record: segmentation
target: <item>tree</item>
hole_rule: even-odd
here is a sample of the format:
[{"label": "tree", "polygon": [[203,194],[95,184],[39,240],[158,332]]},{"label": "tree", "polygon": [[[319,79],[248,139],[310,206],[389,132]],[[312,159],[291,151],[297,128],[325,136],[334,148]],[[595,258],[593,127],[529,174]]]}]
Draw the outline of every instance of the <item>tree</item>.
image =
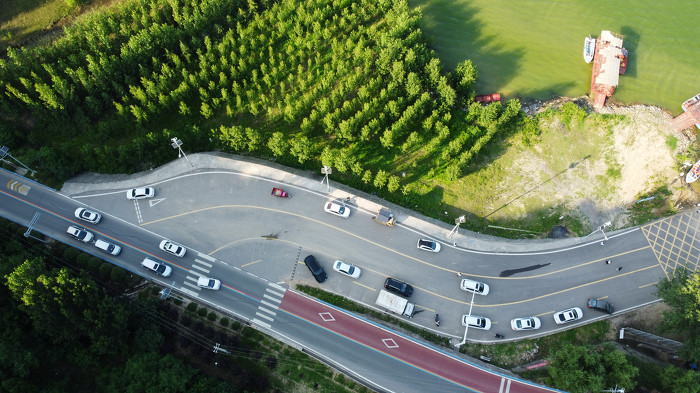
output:
[{"label": "tree", "polygon": [[304,136],[297,138],[293,139],[291,143],[290,142],[291,147],[290,152],[293,156],[297,158],[298,162],[303,164],[306,161],[311,157],[311,142],[308,137]]},{"label": "tree", "polygon": [[657,285],[657,294],[670,307],[669,311],[664,312],[664,318],[661,323],[662,329],[684,334],[687,338],[683,341],[685,345],[683,352],[686,358],[693,359],[700,359],[700,272],[692,272],[683,267],[679,267],[671,279],[664,278]]},{"label": "tree", "polygon": [[388,181],[389,173],[383,170],[379,170],[376,175],[374,181],[374,186],[380,189],[384,187]]},{"label": "tree", "polygon": [[478,72],[476,68],[470,60],[465,60],[457,65],[455,70],[456,82],[456,88],[459,99],[459,104],[464,107],[468,106],[475,96],[474,88],[478,76]]},{"label": "tree", "polygon": [[189,384],[197,373],[197,371],[180,360],[175,358],[170,354],[163,356],[155,351],[131,357],[127,362],[123,370],[113,370],[109,383],[105,388],[105,392],[144,392],[149,393],[172,392],[187,392]]},{"label": "tree", "polygon": [[574,393],[598,392],[616,386],[629,390],[635,387],[635,379],[639,369],[628,363],[623,353],[608,345],[598,348],[592,349],[586,346],[568,344],[555,352],[548,370],[554,386],[559,389]]},{"label": "tree", "polygon": [[275,157],[283,156],[288,148],[288,143],[284,138],[284,134],[278,131],[273,133],[271,137],[268,141],[267,146],[272,152]]},{"label": "tree", "polygon": [[700,373],[693,370],[683,370],[674,366],[668,366],[663,369],[660,376],[664,388],[675,393],[700,393]]}]

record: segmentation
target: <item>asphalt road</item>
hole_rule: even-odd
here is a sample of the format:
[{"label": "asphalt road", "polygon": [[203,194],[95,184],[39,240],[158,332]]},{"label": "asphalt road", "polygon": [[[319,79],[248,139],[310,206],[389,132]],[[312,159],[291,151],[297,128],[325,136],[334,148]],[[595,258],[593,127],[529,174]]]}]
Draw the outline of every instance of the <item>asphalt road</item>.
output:
[{"label": "asphalt road", "polygon": [[[0,172],[4,186],[0,195],[2,216],[27,226],[35,212],[41,213],[36,223],[37,230],[59,240],[77,246],[187,295],[222,309],[265,330],[271,331],[334,362],[337,366],[380,389],[393,391],[456,390],[470,389],[493,392],[543,390],[489,370],[473,367],[449,354],[411,341],[391,331],[336,310],[317,311],[328,307],[286,289],[300,283],[316,285],[302,261],[307,254],[315,254],[330,276],[321,287],[372,307],[386,275],[409,281],[417,289],[411,299],[421,311],[410,321],[461,340],[464,331],[459,318],[468,311],[471,296],[458,288],[461,277],[480,279],[492,286],[489,296],[476,296],[472,314],[487,316],[494,322],[490,332],[469,329],[469,341],[491,341],[494,332],[505,333],[508,339],[530,336],[524,332],[511,332],[509,322],[512,317],[539,315],[543,326],[536,334],[546,334],[606,316],[585,307],[587,297],[606,298],[621,312],[656,300],[654,284],[680,264],[698,268],[698,215],[685,214],[612,235],[607,241],[581,239],[558,249],[519,252],[515,245],[510,253],[477,251],[445,243],[438,255],[415,249],[419,236],[439,237],[441,232],[410,217],[392,229],[373,222],[364,201],[353,197],[348,206],[353,210],[348,220],[323,213],[322,205],[337,196],[328,196],[315,180],[302,182],[287,173],[275,180],[227,170],[200,170],[149,182],[157,189],[154,200],[128,201],[124,195],[126,188],[79,193],[71,198],[5,171]],[[97,236],[121,244],[124,251],[116,258],[66,236],[65,228],[72,223],[82,225]],[[146,256],[166,261],[176,270],[167,280],[142,270],[138,264]],[[576,305],[584,310],[584,319],[564,326],[554,324],[552,313]],[[355,281],[331,271],[331,262],[338,258],[358,265],[364,273]],[[97,226],[73,218],[74,209],[84,203],[104,214]],[[184,259],[159,251],[158,243],[165,237],[189,247]],[[194,285],[198,275],[217,277],[223,282],[221,291],[202,290]],[[293,198],[277,198],[270,195],[271,187],[280,186],[292,194]],[[384,335],[399,343],[399,350],[376,340]],[[440,313],[442,324],[437,328],[432,324],[435,311]],[[332,313],[334,322],[324,321],[323,313]]]}]

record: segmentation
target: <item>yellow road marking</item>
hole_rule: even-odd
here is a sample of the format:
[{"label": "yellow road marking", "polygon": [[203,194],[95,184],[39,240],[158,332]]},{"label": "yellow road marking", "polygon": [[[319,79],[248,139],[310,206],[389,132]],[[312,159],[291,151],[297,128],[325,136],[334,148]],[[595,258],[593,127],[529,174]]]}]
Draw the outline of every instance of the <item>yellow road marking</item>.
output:
[{"label": "yellow road marking", "polygon": [[435,310],[430,308],[425,307],[418,304],[415,304],[416,307],[420,307],[422,309],[429,310],[427,311],[435,312]]},{"label": "yellow road marking", "polygon": [[377,291],[376,289],[359,283],[355,281],[352,282],[355,284],[361,286],[367,289],[369,289],[376,292]]},{"label": "yellow road marking", "polygon": [[555,311],[550,311],[548,312],[547,312],[535,315],[536,316],[538,317],[547,315],[555,313],[553,312]]},{"label": "yellow road marking", "polygon": [[644,288],[650,286],[655,285],[658,283],[656,282],[652,283],[651,283],[639,286],[638,288],[641,288],[639,289]]},{"label": "yellow road marking", "polygon": [[257,260],[243,265],[240,267],[247,267],[247,266],[263,261],[261,260]]}]

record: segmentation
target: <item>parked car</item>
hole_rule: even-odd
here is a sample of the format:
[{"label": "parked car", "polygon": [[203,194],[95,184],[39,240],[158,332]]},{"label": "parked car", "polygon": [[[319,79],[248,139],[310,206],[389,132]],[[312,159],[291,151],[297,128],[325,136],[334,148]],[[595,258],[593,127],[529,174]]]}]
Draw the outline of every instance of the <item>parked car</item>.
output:
[{"label": "parked car", "polygon": [[385,281],[384,288],[390,291],[401,295],[406,297],[410,297],[414,291],[413,287],[405,282],[389,277]]},{"label": "parked car", "polygon": [[87,243],[93,240],[94,236],[91,232],[88,231],[83,228],[75,226],[69,226],[66,232],[70,236],[82,242]]},{"label": "parked car", "polygon": [[152,198],[155,196],[155,191],[153,187],[139,187],[141,188],[136,188],[126,191],[126,195],[128,199],[133,200]]},{"label": "parked car", "polygon": [[336,260],[333,265],[334,270],[340,273],[356,279],[360,277],[361,269],[351,264],[344,262],[340,260]]},{"label": "parked car", "polygon": [[516,331],[529,330],[535,330],[541,328],[541,320],[537,317],[525,317],[521,318],[515,318],[511,320],[511,328]]},{"label": "parked car", "polygon": [[101,239],[97,239],[99,240],[96,240],[94,245],[99,249],[102,251],[115,256],[119,254],[121,250],[121,246],[106,241]]},{"label": "parked car", "polygon": [[467,279],[461,279],[460,289],[469,292],[471,292],[482,295],[487,295],[490,289],[488,285],[484,283],[473,280]]},{"label": "parked car", "polygon": [[558,312],[553,315],[554,319],[557,324],[562,324],[577,320],[582,318],[583,314],[582,310],[578,307],[574,307],[569,309]]},{"label": "parked car", "polygon": [[166,239],[161,241],[159,248],[164,251],[179,257],[183,257],[186,253],[186,249],[184,246],[174,243]]},{"label": "parked car", "polygon": [[152,271],[164,277],[169,277],[172,272],[172,268],[169,266],[162,263],[157,262],[149,258],[145,258],[142,262],[142,266],[147,269]]},{"label": "parked car", "polygon": [[589,309],[593,309],[599,311],[606,312],[613,315],[614,309],[613,305],[606,301],[602,300],[598,300],[593,298],[589,298],[587,302],[587,305]]},{"label": "parked car", "polygon": [[201,276],[198,279],[197,284],[199,287],[213,290],[217,290],[219,289],[221,285],[220,280],[212,278]]},{"label": "parked car", "polygon": [[305,264],[312,274],[318,283],[322,283],[327,280],[327,274],[323,268],[313,255],[308,255],[304,260]]},{"label": "parked car", "polygon": [[74,214],[76,218],[89,222],[93,224],[97,224],[101,220],[101,216],[99,213],[80,207],[82,208],[77,208]]},{"label": "parked car", "polygon": [[419,239],[417,244],[417,248],[423,250],[438,253],[436,252],[440,252],[441,246],[439,243],[434,240],[428,239]]},{"label": "parked car", "polygon": [[463,315],[462,320],[462,326],[484,330],[489,330],[491,326],[491,322],[490,319],[482,316],[467,315]]},{"label": "parked car", "polygon": [[350,214],[350,209],[347,207],[333,202],[329,202],[325,204],[324,209],[325,212],[339,216],[344,218],[348,218]]}]

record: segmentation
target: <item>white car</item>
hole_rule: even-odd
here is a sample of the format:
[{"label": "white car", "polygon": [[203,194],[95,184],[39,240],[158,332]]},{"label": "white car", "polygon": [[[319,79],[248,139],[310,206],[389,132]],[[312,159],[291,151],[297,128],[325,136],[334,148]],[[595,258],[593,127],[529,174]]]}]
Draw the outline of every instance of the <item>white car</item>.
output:
[{"label": "white car", "polygon": [[121,250],[121,246],[106,241],[101,239],[97,239],[95,243],[95,247],[96,247],[104,252],[108,253],[115,256],[119,254]]},{"label": "white car", "polygon": [[423,250],[437,253],[441,250],[441,245],[437,242],[433,240],[427,239],[419,239],[418,243],[417,244],[417,248]]},{"label": "white car", "polygon": [[85,243],[88,243],[93,240],[94,236],[92,233],[82,228],[74,226],[69,226],[66,232],[72,237]]},{"label": "white car", "polygon": [[160,263],[146,257],[142,262],[143,267],[152,271],[164,277],[168,277],[172,274],[172,269],[170,266]]},{"label": "white car", "polygon": [[126,191],[126,195],[128,199],[133,200],[152,198],[155,196],[155,191],[153,187],[139,187],[141,188],[136,188]]},{"label": "white car", "polygon": [[89,222],[93,224],[98,224],[101,219],[101,215],[98,213],[81,207],[76,210],[74,214],[76,218]]},{"label": "white car", "polygon": [[360,277],[361,273],[361,269],[351,264],[344,262],[340,260],[336,260],[333,265],[333,270],[334,270],[340,273],[356,279]]},{"label": "white car", "polygon": [[557,324],[562,324],[577,320],[582,318],[583,314],[582,310],[578,307],[574,307],[569,309],[558,312],[553,315],[554,319]]},{"label": "white car", "polygon": [[488,285],[484,283],[468,279],[462,279],[461,281],[460,288],[465,291],[474,293],[482,295],[487,295],[490,289]]},{"label": "white car", "polygon": [[541,320],[537,317],[525,317],[521,318],[516,318],[511,320],[511,328],[516,331],[529,330],[535,330],[541,328]]},{"label": "white car", "polygon": [[212,278],[201,276],[198,278],[197,285],[200,287],[213,290],[217,290],[220,288],[221,284],[220,280]]},{"label": "white car", "polygon": [[462,320],[462,326],[484,330],[489,330],[491,326],[491,322],[489,318],[484,317],[480,316],[473,316],[463,315]]},{"label": "white car", "polygon": [[164,251],[172,254],[179,257],[183,257],[186,252],[186,248],[178,244],[172,242],[166,239],[160,242],[159,248]]},{"label": "white car", "polygon": [[348,218],[350,214],[350,209],[347,207],[333,202],[329,202],[324,205],[324,211],[344,218]]}]

